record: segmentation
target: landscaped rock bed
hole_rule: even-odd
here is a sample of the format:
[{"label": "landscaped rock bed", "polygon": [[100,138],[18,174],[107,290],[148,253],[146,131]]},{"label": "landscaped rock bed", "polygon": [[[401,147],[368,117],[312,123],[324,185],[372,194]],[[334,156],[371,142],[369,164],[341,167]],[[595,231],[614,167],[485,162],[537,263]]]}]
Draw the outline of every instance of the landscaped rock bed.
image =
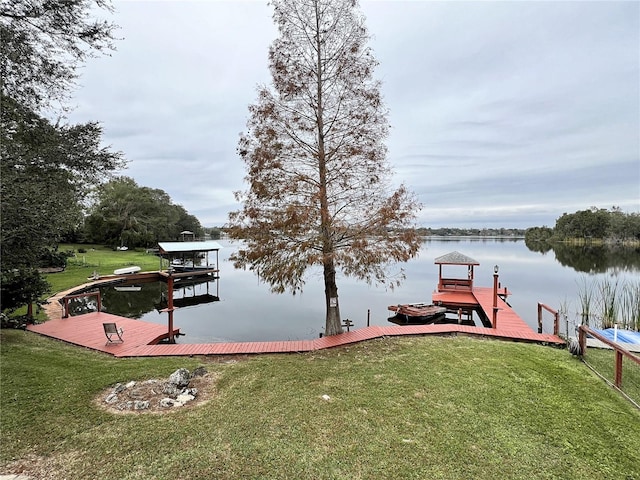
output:
[{"label": "landscaped rock bed", "polygon": [[172,373],[167,379],[153,379],[141,381],[132,380],[126,383],[118,383],[102,392],[97,398],[97,402],[103,407],[115,413],[124,413],[167,412],[182,407],[196,405],[206,401],[212,394],[216,375],[211,374],[203,367],[198,367],[192,373],[185,368],[181,368]]}]

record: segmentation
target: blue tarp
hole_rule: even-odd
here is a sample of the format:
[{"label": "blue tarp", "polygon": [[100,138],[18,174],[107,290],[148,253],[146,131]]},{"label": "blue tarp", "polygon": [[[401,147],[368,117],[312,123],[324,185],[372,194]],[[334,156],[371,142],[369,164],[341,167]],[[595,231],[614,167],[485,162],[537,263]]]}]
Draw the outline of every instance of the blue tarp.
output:
[{"label": "blue tarp", "polygon": [[[640,332],[618,329],[617,332],[617,342],[627,343],[632,344],[636,344],[640,345]],[[615,330],[614,328],[609,328],[607,329],[592,329],[597,333],[612,341],[614,340]]]}]

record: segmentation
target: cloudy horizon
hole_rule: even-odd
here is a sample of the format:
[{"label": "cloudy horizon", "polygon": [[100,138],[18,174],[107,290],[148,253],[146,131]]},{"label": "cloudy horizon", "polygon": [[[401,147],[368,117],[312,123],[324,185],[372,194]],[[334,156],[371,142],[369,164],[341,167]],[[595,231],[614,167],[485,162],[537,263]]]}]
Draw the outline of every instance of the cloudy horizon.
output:
[{"label": "cloudy horizon", "polygon": [[[387,143],[395,184],[404,182],[424,204],[417,223],[426,227],[521,228],[553,224],[563,212],[618,206],[625,211],[640,211],[640,4],[636,2],[491,2],[361,1],[378,66],[373,76],[380,80],[392,127]],[[116,52],[88,61],[83,70],[68,119],[73,122],[99,121],[104,127],[104,143],[125,154],[130,166],[120,173],[134,178],[138,185],[162,189],[207,227],[226,224],[228,211],[239,209],[232,192],[244,189],[245,166],[235,151],[240,133],[245,130],[249,105],[256,100],[256,85],[270,83],[267,59],[268,47],[277,34],[266,1],[116,1],[112,21],[120,26]]]}]

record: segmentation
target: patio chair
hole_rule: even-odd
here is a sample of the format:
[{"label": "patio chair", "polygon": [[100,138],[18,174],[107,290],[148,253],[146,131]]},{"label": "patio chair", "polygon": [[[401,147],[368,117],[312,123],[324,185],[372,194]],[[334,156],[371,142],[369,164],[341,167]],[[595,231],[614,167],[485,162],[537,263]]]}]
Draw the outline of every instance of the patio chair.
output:
[{"label": "patio chair", "polygon": [[[107,338],[107,344],[119,342],[121,343],[124,342],[122,336],[124,332],[122,328],[118,328],[115,323],[103,323],[104,332]],[[117,341],[115,338],[111,338],[117,335]]]}]

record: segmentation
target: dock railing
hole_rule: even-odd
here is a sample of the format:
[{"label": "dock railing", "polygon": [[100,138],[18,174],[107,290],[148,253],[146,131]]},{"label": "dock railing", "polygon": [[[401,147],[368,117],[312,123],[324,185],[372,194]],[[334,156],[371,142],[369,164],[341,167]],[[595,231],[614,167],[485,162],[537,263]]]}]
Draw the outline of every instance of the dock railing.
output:
[{"label": "dock railing", "polygon": [[538,303],[538,333],[543,333],[543,309],[550,313],[554,315],[553,334],[557,336],[559,335],[559,312],[543,303]]},{"label": "dock railing", "polygon": [[[603,336],[586,325],[578,326],[580,351],[583,362],[608,383],[619,391],[640,410],[640,357],[614,342]],[[587,340],[588,336],[594,338],[601,342],[602,347],[589,346]]]},{"label": "dock railing", "polygon": [[101,302],[101,296],[100,291],[94,291],[92,292],[86,292],[78,294],[67,295],[60,300],[63,306],[63,313],[62,318],[67,318],[70,316],[69,305],[69,301],[74,299],[93,296],[97,296],[97,311],[100,312],[102,307]]},{"label": "dock railing", "polygon": [[445,278],[441,278],[438,285],[438,291],[472,291],[472,281],[469,279],[461,279]]}]

